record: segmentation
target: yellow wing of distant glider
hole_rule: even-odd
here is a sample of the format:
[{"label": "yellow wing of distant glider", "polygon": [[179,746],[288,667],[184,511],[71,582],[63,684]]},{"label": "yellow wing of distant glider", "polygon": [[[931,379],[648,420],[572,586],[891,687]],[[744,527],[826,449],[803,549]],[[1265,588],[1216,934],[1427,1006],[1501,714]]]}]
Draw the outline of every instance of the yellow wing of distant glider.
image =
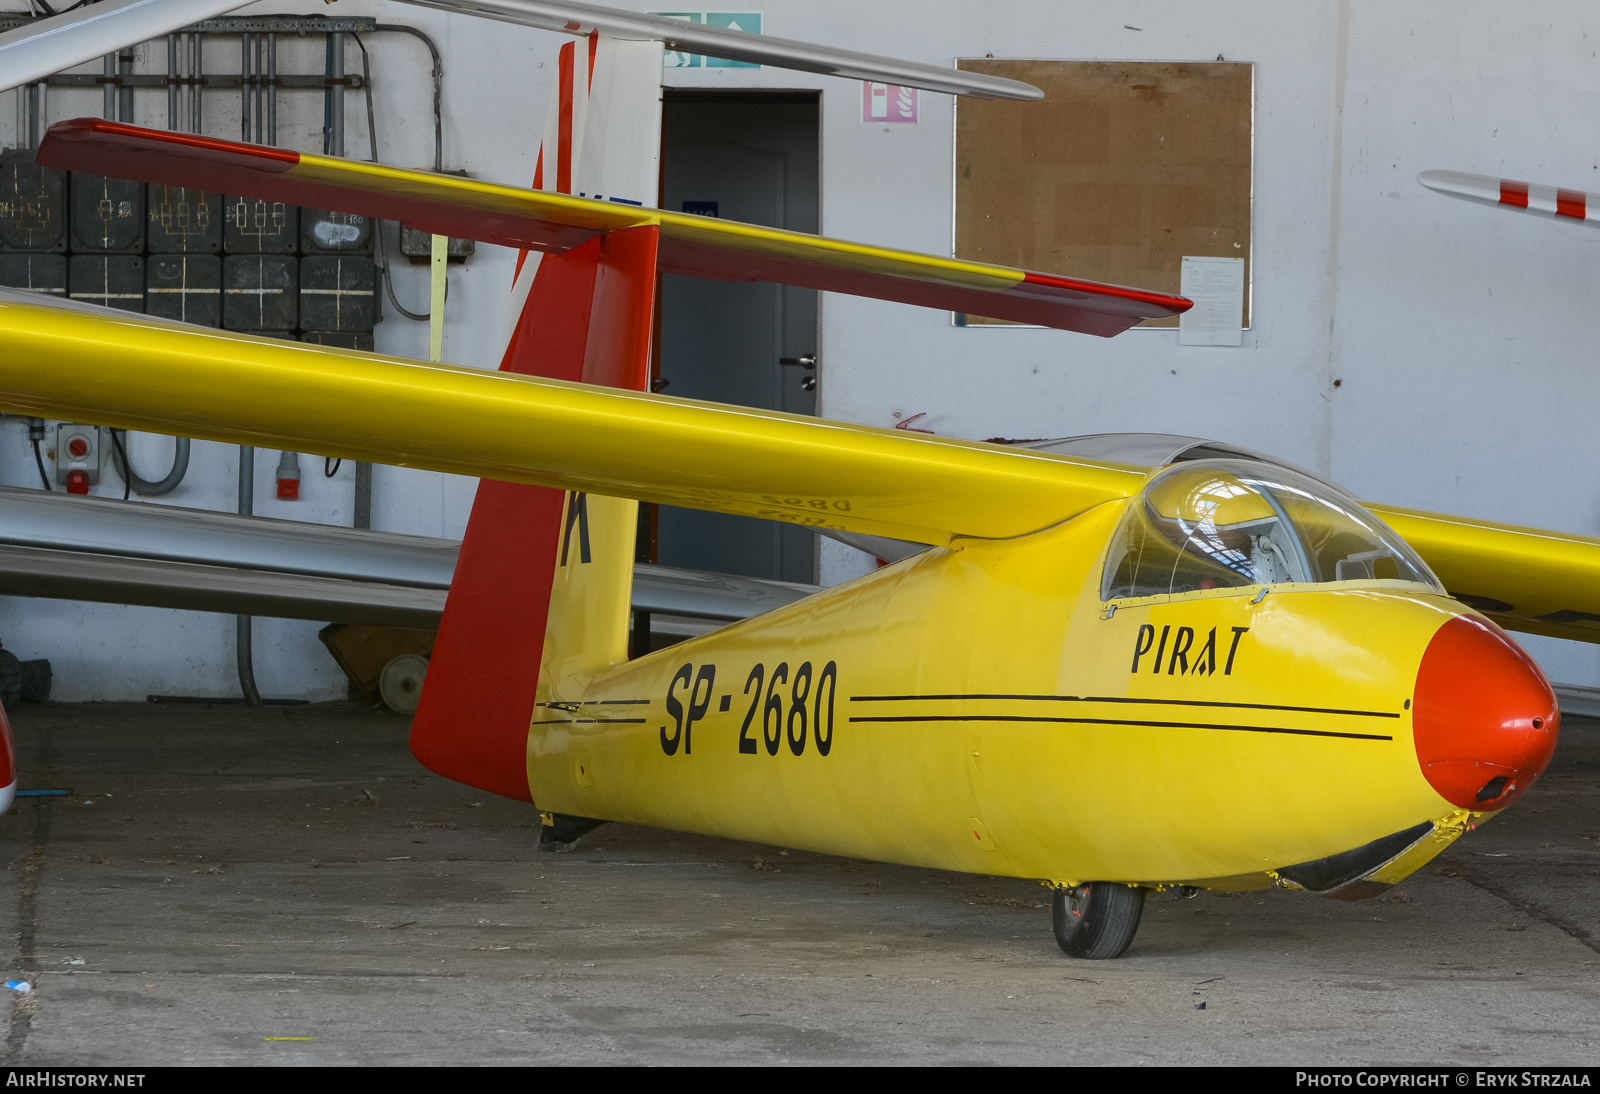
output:
[{"label": "yellow wing of distant glider", "polygon": [[[1001,538],[1023,535],[1071,518],[1098,504],[1138,493],[1149,472],[1145,468],[798,416],[388,357],[206,329],[0,289],[0,410],[565,488],[939,544],[965,537]],[[1419,551],[1451,591],[1511,629],[1600,642],[1600,540],[1377,506],[1373,508]]]},{"label": "yellow wing of distant glider", "polygon": [[394,220],[438,234],[560,254],[602,233],[644,225],[659,227],[658,266],[667,272],[726,280],[767,281],[871,297],[1106,336],[1114,335],[1145,319],[1175,316],[1192,306],[1189,300],[1168,294],[844,241],[784,230],[436,174],[81,118],[52,125],[36,156],[43,165],[170,185],[200,188]]}]

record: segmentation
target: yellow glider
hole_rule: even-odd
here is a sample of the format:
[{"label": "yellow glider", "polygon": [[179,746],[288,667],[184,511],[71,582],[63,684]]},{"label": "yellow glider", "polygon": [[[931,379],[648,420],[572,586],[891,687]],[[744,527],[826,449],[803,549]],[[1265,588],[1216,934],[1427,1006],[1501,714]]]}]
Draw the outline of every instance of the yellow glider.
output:
[{"label": "yellow glider", "polygon": [[[1506,636],[1446,593],[1408,546],[1338,489],[1261,460],[1200,460],[1153,471],[1113,463],[228,334],[11,293],[0,296],[0,407],[11,411],[567,488],[560,547],[531,725],[519,731],[517,779],[548,818],[625,820],[940,868],[1039,878],[1054,887],[1057,942],[1076,956],[1115,957],[1131,942],[1145,891],[1180,884],[1225,889],[1280,885],[1349,898],[1381,892],[1526,790],[1553,751],[1559,715],[1543,675]],[[776,611],[630,662],[625,631],[634,519],[624,504],[586,504],[588,491],[932,542],[933,550]],[[1397,515],[1481,596],[1559,609],[1600,614],[1598,542],[1414,513]],[[472,748],[473,727],[444,721],[429,749]]]}]

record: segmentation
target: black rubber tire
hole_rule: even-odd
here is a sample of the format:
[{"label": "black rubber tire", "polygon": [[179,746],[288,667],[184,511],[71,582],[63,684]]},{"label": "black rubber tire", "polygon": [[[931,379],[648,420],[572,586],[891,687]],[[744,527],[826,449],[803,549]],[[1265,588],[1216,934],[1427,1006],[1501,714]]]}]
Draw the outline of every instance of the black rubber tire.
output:
[{"label": "black rubber tire", "polygon": [[1061,950],[1070,957],[1095,960],[1116,958],[1127,952],[1140,923],[1145,895],[1144,889],[1113,882],[1088,882],[1073,888],[1057,888],[1053,897],[1053,924],[1055,937]]},{"label": "black rubber tire", "polygon": [[0,649],[0,702],[7,710],[13,710],[21,703],[23,687],[23,670],[21,661],[8,651]]}]

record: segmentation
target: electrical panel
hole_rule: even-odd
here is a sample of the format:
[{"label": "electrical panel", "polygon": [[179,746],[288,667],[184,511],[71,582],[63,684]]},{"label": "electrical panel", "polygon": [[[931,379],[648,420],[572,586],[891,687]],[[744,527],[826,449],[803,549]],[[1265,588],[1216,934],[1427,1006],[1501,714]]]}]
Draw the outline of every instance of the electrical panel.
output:
[{"label": "electrical panel", "polygon": [[355,332],[346,333],[326,332],[308,332],[301,335],[301,341],[347,349],[351,349],[370,352],[374,350],[374,338],[372,334]]},{"label": "electrical panel", "polygon": [[226,199],[226,214],[224,226],[224,249],[229,255],[246,254],[295,254],[298,248],[299,224],[299,207],[285,203],[229,195]]},{"label": "electrical panel", "polygon": [[70,257],[68,269],[68,290],[71,300],[136,312],[145,311],[145,278],[143,257],[138,255],[110,255],[76,254]]},{"label": "electrical panel", "polygon": [[64,254],[44,253],[0,253],[0,285],[8,286],[63,297],[67,296],[68,260]]},{"label": "electrical panel", "polygon": [[137,255],[144,251],[144,214],[145,184],[77,172],[72,172],[71,180],[70,250],[80,253],[121,254]]},{"label": "electrical panel", "polygon": [[373,249],[372,221],[365,216],[305,208],[301,212],[301,249],[304,254],[370,255]]},{"label": "electrical panel", "polygon": [[222,326],[222,258],[214,254],[165,254],[149,256],[146,262],[146,313],[157,317],[212,327]]},{"label": "electrical panel", "polygon": [[175,254],[216,255],[222,250],[223,206],[224,199],[222,194],[188,188],[151,184],[148,189],[147,245],[151,254]]},{"label": "electrical panel", "polygon": [[377,269],[372,259],[374,222],[370,218],[177,186],[149,185],[37,167],[26,151],[0,154],[0,284],[200,325],[370,350],[374,325],[381,317]]},{"label": "electrical panel", "polygon": [[374,311],[377,287],[375,266],[369,259],[326,255],[312,255],[300,259],[300,326],[309,330],[333,333],[372,331],[374,324]]},{"label": "electrical panel", "polygon": [[290,332],[298,327],[298,287],[299,261],[291,255],[252,254],[227,256],[223,261],[223,326],[230,330],[258,332]]},{"label": "electrical panel", "polygon": [[61,253],[67,251],[66,173],[33,164],[33,153],[23,151],[0,154],[0,250],[52,253]]}]

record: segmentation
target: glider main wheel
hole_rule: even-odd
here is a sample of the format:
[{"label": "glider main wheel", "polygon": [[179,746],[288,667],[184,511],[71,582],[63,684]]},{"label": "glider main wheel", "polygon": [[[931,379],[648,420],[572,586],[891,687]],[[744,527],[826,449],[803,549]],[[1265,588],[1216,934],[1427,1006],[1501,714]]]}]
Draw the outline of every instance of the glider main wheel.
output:
[{"label": "glider main wheel", "polygon": [[1087,959],[1111,959],[1119,957],[1129,948],[1139,926],[1145,895],[1144,889],[1113,882],[1087,882],[1071,888],[1056,888],[1053,898],[1053,924],[1055,937],[1061,950],[1068,956]]}]

